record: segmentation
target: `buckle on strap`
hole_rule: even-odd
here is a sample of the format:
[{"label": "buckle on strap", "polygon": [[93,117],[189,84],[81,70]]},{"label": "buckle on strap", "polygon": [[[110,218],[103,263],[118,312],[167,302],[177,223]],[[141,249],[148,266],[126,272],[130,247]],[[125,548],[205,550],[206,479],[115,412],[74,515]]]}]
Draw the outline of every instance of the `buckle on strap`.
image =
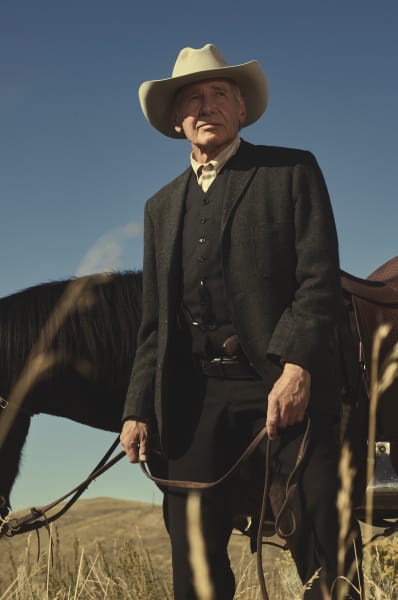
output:
[{"label": "buckle on strap", "polygon": [[0,397],[0,407],[1,409],[5,409],[7,407],[8,403],[8,401],[4,398],[1,396]]},{"label": "buckle on strap", "polygon": [[203,374],[208,377],[224,378],[229,379],[257,379],[258,375],[250,364],[241,362],[237,357],[233,357],[229,358],[224,356],[222,357],[216,357],[209,360],[201,360],[200,363],[201,369]]},{"label": "buckle on strap", "polygon": [[215,357],[209,360],[208,362],[213,365],[227,365],[225,366],[234,365],[239,365],[240,363],[236,355],[228,357],[227,356]]}]

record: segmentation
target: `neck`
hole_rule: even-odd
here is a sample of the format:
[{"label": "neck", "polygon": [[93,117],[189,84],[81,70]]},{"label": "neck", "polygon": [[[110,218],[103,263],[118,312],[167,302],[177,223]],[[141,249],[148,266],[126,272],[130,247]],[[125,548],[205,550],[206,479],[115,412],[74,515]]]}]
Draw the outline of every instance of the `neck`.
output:
[{"label": "neck", "polygon": [[192,145],[193,158],[198,162],[204,164],[214,159],[223,149],[223,147],[216,147],[200,146],[193,144]]},{"label": "neck", "polygon": [[227,142],[223,144],[214,146],[206,145],[199,145],[191,143],[192,151],[192,156],[195,161],[202,164],[208,163],[208,162],[217,158],[217,157],[221,159],[228,151],[228,148],[232,148],[233,145],[237,139],[239,140],[238,134],[234,139]]}]

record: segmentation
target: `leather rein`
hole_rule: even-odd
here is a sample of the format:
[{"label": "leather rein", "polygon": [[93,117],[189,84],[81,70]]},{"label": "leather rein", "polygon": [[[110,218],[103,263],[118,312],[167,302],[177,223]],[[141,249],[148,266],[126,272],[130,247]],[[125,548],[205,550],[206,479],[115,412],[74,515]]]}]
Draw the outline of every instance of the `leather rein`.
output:
[{"label": "leather rein", "polygon": [[[49,524],[56,520],[66,513],[83,493],[91,482],[110,468],[126,455],[123,450],[112,459],[108,460],[118,445],[119,443],[119,435],[104,456],[86,479],[67,493],[50,503],[40,508],[32,507],[28,513],[19,517],[6,516],[5,518],[0,518],[0,534],[9,537],[45,527],[48,528]],[[72,498],[55,513],[51,516],[47,516],[48,512],[60,504],[73,494]]]},{"label": "leather rein", "polygon": [[[114,458],[110,458],[120,441],[118,436],[104,456],[87,478],[74,488],[56,500],[40,508],[32,507],[28,513],[20,517],[10,517],[0,518],[0,534],[9,537],[45,527],[65,514],[83,493],[91,482],[110,468],[125,456],[125,452],[121,451]],[[308,418],[306,427],[297,456],[295,466],[288,479],[285,490],[285,499],[275,518],[275,530],[279,537],[286,539],[290,537],[295,533],[296,525],[291,507],[298,483],[299,472],[308,447],[310,430],[310,418]],[[266,436],[266,428],[263,427],[239,458],[223,476],[213,482],[206,482],[171,480],[157,477],[150,472],[146,462],[140,462],[141,469],[145,476],[160,486],[173,487],[182,489],[201,490],[216,487],[232,477],[255,450]],[[263,529],[266,516],[266,510],[270,484],[271,440],[267,437],[264,484],[261,505],[261,512],[259,520],[256,540],[257,562],[257,571],[263,600],[270,600],[266,588],[262,562]],[[281,521],[288,511],[290,513],[293,523],[290,531],[286,532],[281,525]],[[73,494],[72,498],[55,513],[50,516],[46,514]]]}]

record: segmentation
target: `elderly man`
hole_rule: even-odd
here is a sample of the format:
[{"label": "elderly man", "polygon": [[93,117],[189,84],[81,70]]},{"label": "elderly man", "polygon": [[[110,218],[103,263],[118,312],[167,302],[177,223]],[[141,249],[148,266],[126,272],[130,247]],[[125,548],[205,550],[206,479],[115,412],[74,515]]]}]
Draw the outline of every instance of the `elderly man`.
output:
[{"label": "elderly man", "polygon": [[[335,315],[339,300],[339,266],[335,225],[326,187],[314,157],[308,152],[275,147],[254,146],[240,139],[239,130],[255,122],[266,109],[268,94],[265,76],[257,61],[229,67],[215,46],[208,44],[200,49],[185,48],[179,54],[171,78],[142,83],[139,94],[143,114],[155,128],[168,137],[187,139],[191,145],[190,167],[146,203],[143,285],[143,318],[125,408],[121,442],[131,461],[146,460],[151,438],[156,432],[166,458],[169,479],[212,481],[222,476],[265,423],[272,443],[272,470],[285,482],[293,470],[308,415],[312,426],[295,502],[297,528],[289,545],[303,583],[320,570],[306,594],[307,598],[322,598],[321,588],[331,587],[336,576],[338,521],[336,509],[337,459],[334,431],[340,405],[334,337]],[[228,600],[234,597],[235,584],[226,549],[232,530],[229,488],[227,484],[202,493],[202,521],[208,561],[215,599]],[[186,525],[186,492],[172,488],[164,493],[164,518],[171,539],[175,599],[182,600],[197,598],[190,569]]]}]

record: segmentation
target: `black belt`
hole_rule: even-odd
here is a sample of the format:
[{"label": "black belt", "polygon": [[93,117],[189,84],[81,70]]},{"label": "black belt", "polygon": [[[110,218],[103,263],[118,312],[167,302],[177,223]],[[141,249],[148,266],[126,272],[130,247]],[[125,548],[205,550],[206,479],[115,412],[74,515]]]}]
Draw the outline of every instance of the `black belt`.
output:
[{"label": "black belt", "polygon": [[200,366],[203,374],[208,377],[239,379],[259,379],[258,375],[248,362],[240,360],[238,357],[216,357],[208,360],[200,359]]}]

